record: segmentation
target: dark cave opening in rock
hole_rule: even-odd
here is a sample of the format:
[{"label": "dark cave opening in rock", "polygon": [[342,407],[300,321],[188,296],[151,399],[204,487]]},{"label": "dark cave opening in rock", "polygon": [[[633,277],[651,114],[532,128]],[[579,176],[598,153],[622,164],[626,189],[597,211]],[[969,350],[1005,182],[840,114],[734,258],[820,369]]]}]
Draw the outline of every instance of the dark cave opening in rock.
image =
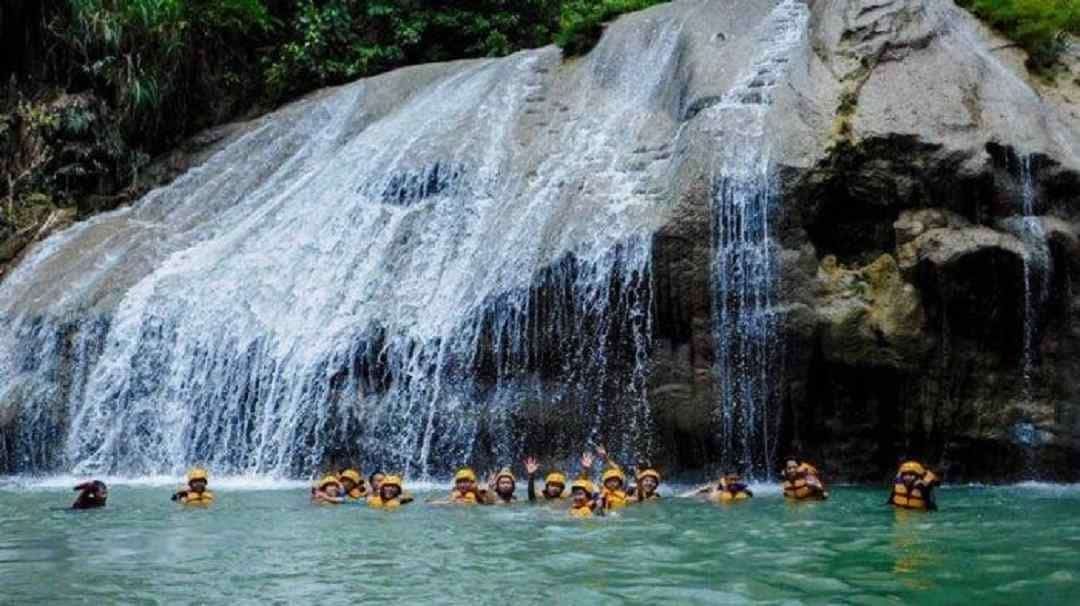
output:
[{"label": "dark cave opening in rock", "polygon": [[928,264],[921,265],[918,278],[927,312],[928,325],[940,328],[942,339],[970,341],[978,344],[979,350],[995,353],[1010,364],[1018,364],[1023,353],[1024,341],[1024,267],[1022,259],[1013,252],[998,247],[989,247],[962,255],[941,268]]}]

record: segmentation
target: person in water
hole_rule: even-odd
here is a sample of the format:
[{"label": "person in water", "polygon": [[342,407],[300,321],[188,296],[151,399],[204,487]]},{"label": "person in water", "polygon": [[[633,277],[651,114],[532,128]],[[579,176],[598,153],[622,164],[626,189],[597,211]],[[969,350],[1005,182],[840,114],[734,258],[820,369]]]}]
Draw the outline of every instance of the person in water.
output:
[{"label": "person in water", "polygon": [[375,471],[368,476],[368,483],[372,496],[379,494],[381,484],[386,476],[386,474],[380,471]]},{"label": "person in water", "polygon": [[91,509],[105,507],[108,494],[106,483],[96,480],[87,482],[82,483],[74,487],[75,490],[80,492],[72,506],[72,509]]},{"label": "person in water", "polygon": [[909,460],[901,464],[894,480],[892,491],[887,503],[899,508],[927,511],[936,511],[937,507],[933,492],[940,482],[936,475],[917,461]]},{"label": "person in water", "polygon": [[737,473],[732,472],[724,474],[717,482],[704,485],[681,494],[680,497],[703,497],[714,503],[727,503],[745,500],[753,497],[753,493]]},{"label": "person in water", "polygon": [[192,468],[187,475],[187,487],[181,489],[172,495],[172,500],[187,505],[200,505],[207,506],[214,502],[214,495],[208,488],[208,472],[202,468]]},{"label": "person in water", "polygon": [[311,497],[312,502],[318,504],[326,504],[335,505],[345,503],[345,498],[343,495],[343,487],[337,476],[333,475],[327,475],[320,480],[315,487]]},{"label": "person in water", "polygon": [[357,501],[364,500],[367,495],[364,479],[361,473],[354,469],[347,469],[339,475],[338,479],[341,484],[345,501]]},{"label": "person in water", "polygon": [[466,467],[458,470],[455,474],[450,494],[444,499],[431,501],[432,504],[443,505],[457,504],[462,505],[473,505],[485,503],[484,491],[478,487],[476,474],[472,469]]},{"label": "person in water", "polygon": [[797,501],[812,500],[826,500],[829,495],[817,469],[809,463],[801,462],[794,456],[785,457],[782,487],[783,493],[786,499]]},{"label": "person in water", "polygon": [[657,470],[648,468],[636,473],[636,485],[627,492],[632,502],[641,502],[658,499],[661,495],[657,492],[662,478]]},{"label": "person in water", "polygon": [[579,518],[591,517],[595,515],[604,515],[604,510],[596,495],[596,491],[591,481],[583,478],[575,481],[571,484],[571,503],[569,511],[570,517]]},{"label": "person in water", "polygon": [[[561,503],[565,501],[565,493],[567,481],[565,474],[557,471],[549,472],[545,479],[545,483],[541,495],[546,503]],[[534,457],[530,457],[525,460],[525,466],[528,476],[528,487],[527,491],[529,502],[537,502],[537,496],[535,486],[535,479],[536,475],[539,470],[539,465],[537,461]]]},{"label": "person in water", "polygon": [[[605,464],[605,469],[601,477],[600,500],[604,510],[615,510],[623,508],[630,502],[626,490],[626,476],[621,467],[609,457],[605,447],[599,446],[596,450],[597,455]],[[593,458],[590,453],[584,453],[582,459],[582,465],[584,469],[592,468]]]},{"label": "person in water", "polygon": [[378,492],[374,495],[368,498],[367,503],[370,507],[391,510],[412,502],[413,498],[404,492],[402,478],[397,475],[384,475],[379,484]]},{"label": "person in water", "polygon": [[516,478],[508,467],[502,469],[491,478],[488,483],[489,489],[484,495],[486,504],[493,505],[506,505],[515,503],[517,500],[514,494],[516,487]]},{"label": "person in water", "polygon": [[712,488],[708,497],[711,502],[726,503],[740,501],[752,498],[753,494],[739,474],[731,472],[724,475]]}]

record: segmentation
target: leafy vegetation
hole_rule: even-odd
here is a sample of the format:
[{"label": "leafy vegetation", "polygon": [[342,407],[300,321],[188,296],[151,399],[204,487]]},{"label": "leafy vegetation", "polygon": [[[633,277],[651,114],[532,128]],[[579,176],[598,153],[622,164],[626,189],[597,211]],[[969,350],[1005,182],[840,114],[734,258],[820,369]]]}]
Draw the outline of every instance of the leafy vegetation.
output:
[{"label": "leafy vegetation", "polygon": [[1080,34],[1080,0],[958,0],[958,4],[966,8],[1024,48],[1029,54],[1031,68],[1043,71],[1053,66],[1068,43],[1067,36]]},{"label": "leafy vegetation", "polygon": [[621,14],[641,10],[668,0],[567,0],[562,7],[557,34],[554,41],[570,56],[587,53],[598,41],[603,31],[603,25]]}]

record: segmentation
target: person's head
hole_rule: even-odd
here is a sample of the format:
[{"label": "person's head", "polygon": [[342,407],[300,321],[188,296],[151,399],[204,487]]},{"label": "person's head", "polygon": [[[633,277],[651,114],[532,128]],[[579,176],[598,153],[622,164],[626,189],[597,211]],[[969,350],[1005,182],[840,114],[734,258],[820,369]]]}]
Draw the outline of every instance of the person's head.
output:
[{"label": "person's head", "polygon": [[504,469],[495,477],[495,490],[497,494],[503,497],[509,497],[514,493],[516,485],[516,480],[513,474],[508,469]]},{"label": "person's head", "polygon": [[646,495],[652,495],[657,489],[660,483],[660,474],[655,470],[651,469],[647,469],[637,474],[637,481],[641,491]]},{"label": "person's head", "polygon": [[75,487],[75,490],[80,492],[79,499],[88,502],[96,504],[104,504],[107,499],[108,493],[107,487],[105,483],[97,480],[94,480],[89,482],[83,483]]},{"label": "person's head", "polygon": [[592,497],[593,487],[589,481],[585,480],[576,480],[571,487],[571,495],[573,503],[575,507],[581,507],[587,504]]},{"label": "person's head", "polygon": [[194,468],[188,472],[187,477],[188,489],[196,493],[201,493],[206,490],[208,483],[208,473],[205,469],[199,468]]},{"label": "person's head", "polygon": [[730,490],[737,490],[745,487],[739,474],[735,472],[729,472],[723,475],[723,479],[724,485]]},{"label": "person's head", "polygon": [[332,497],[336,497],[341,494],[342,486],[337,477],[332,475],[328,475],[321,480],[318,487],[321,492],[327,496]]},{"label": "person's head", "polygon": [[382,472],[377,471],[370,474],[369,479],[369,484],[374,492],[379,493],[380,487],[386,476],[387,475]]},{"label": "person's head", "polygon": [[472,491],[476,488],[476,476],[474,471],[469,468],[462,468],[455,474],[454,481],[454,488],[459,492],[464,493]]},{"label": "person's head", "polygon": [[402,481],[400,477],[395,475],[385,475],[380,484],[379,489],[379,496],[384,500],[389,500],[394,499],[400,496],[402,492]]},{"label": "person's head", "polygon": [[565,475],[559,472],[554,472],[547,475],[545,481],[545,485],[543,491],[543,495],[547,498],[557,498],[561,497],[565,489],[566,483],[566,479]]},{"label": "person's head", "polygon": [[357,470],[349,469],[340,474],[339,479],[343,491],[347,493],[358,487],[363,487],[363,478]]},{"label": "person's head", "polygon": [[614,469],[609,469],[603,473],[602,480],[604,487],[611,491],[620,490],[625,484],[625,476],[621,470],[612,468]]},{"label": "person's head", "polygon": [[785,458],[783,473],[784,477],[788,479],[793,479],[798,475],[799,463],[796,457],[790,456]]},{"label": "person's head", "polygon": [[913,484],[919,479],[925,475],[926,471],[924,467],[917,462],[908,460],[902,463],[898,471],[898,475],[903,483],[909,485]]}]

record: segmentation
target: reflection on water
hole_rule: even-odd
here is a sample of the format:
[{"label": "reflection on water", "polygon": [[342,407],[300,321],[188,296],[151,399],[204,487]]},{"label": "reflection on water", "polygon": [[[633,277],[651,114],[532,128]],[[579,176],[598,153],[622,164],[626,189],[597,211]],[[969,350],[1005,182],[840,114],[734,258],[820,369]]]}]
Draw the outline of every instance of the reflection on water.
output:
[{"label": "reflection on water", "polygon": [[353,506],[321,507],[309,505],[305,489],[217,489],[219,501],[211,509],[185,510],[168,501],[169,486],[113,485],[106,510],[75,512],[63,508],[75,494],[68,489],[0,486],[0,574],[4,603],[123,602],[292,603],[315,600],[334,602],[377,599],[424,603],[626,603],[713,604],[742,603],[1014,603],[1071,604],[1080,588],[1080,518],[1080,490],[1033,486],[1001,488],[948,488],[941,491],[939,513],[897,512],[883,505],[886,489],[838,488],[829,502],[792,504],[772,493],[729,508],[675,499],[630,509],[606,519],[575,521],[549,507],[459,509],[418,504],[391,513]]},{"label": "reflection on water", "polygon": [[895,523],[893,527],[893,545],[895,556],[894,572],[899,576],[906,587],[913,590],[922,590],[931,589],[933,585],[926,573],[935,567],[935,558],[928,540],[923,534],[934,527],[926,520],[927,513],[900,509],[894,509]]}]

